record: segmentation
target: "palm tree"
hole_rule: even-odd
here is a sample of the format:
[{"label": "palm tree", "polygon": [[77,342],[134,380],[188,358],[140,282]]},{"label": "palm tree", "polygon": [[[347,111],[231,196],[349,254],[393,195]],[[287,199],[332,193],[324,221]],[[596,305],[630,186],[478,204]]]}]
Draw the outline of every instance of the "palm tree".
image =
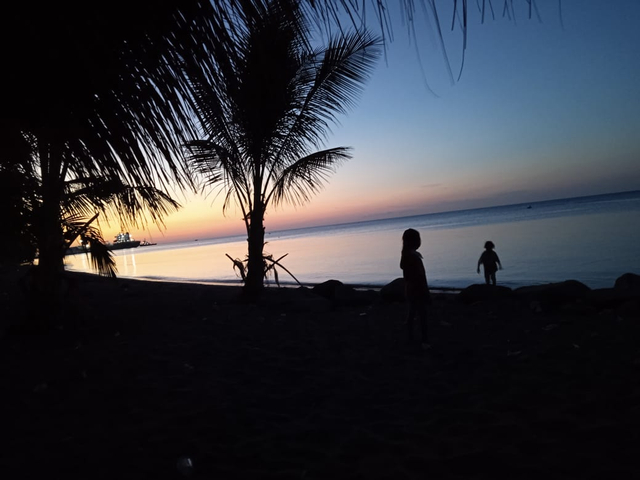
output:
[{"label": "palm tree", "polygon": [[206,177],[205,188],[221,188],[225,193],[224,209],[234,201],[242,212],[248,239],[247,274],[245,280],[245,292],[252,297],[262,291],[264,276],[264,217],[268,207],[285,203],[300,204],[309,200],[322,186],[336,166],[350,157],[349,148],[339,147],[319,150],[327,136],[329,125],[351,105],[381,53],[379,40],[363,30],[343,34],[330,40],[328,46],[312,48],[310,44],[310,30],[296,2],[273,1],[263,6],[245,9],[236,30],[227,32],[234,41],[220,40],[225,47],[213,52],[216,69],[212,71],[195,70],[186,72],[192,83],[197,110],[205,138],[188,142],[195,170]]},{"label": "palm tree", "polygon": [[60,265],[67,250],[77,239],[81,239],[83,244],[89,247],[88,251],[93,268],[101,275],[115,277],[116,273],[115,264],[110,251],[105,244],[99,229],[93,226],[93,222],[97,220],[100,214],[107,218],[117,218],[121,225],[127,225],[130,219],[144,220],[148,212],[155,223],[163,224],[163,216],[179,209],[180,205],[165,193],[151,186],[130,186],[117,179],[108,180],[101,178],[90,177],[86,178],[75,178],[64,182],[64,193],[61,208],[61,222],[63,241],[62,250],[58,256]]},{"label": "palm tree", "polygon": [[[25,4],[17,4],[4,13],[0,39],[4,62],[0,126],[8,143],[1,146],[0,161],[3,165],[15,162],[11,156],[28,144],[30,166],[27,175],[36,179],[38,202],[33,223],[39,257],[38,270],[42,279],[43,294],[55,292],[61,269],[61,253],[74,233],[87,234],[95,231],[82,227],[97,211],[104,211],[101,202],[111,203],[120,201],[118,213],[121,219],[134,223],[139,221],[141,212],[148,212],[152,221],[160,220],[174,204],[168,203],[170,189],[192,186],[180,148],[186,139],[194,137],[193,120],[180,68],[182,58],[196,56],[207,47],[207,38],[212,36],[210,22],[215,10],[212,2],[176,1],[148,4],[141,2],[128,3],[123,11],[114,3],[105,8],[80,8],[76,5],[43,3],[36,8]],[[90,199],[93,205],[84,204],[85,217],[74,216],[71,201],[74,197],[76,202]],[[102,190],[101,196],[88,194],[90,188]],[[84,197],[69,193],[84,191]],[[105,187],[115,188],[106,195]]]},{"label": "palm tree", "polygon": [[40,304],[41,308],[36,310],[37,318],[31,318],[43,325],[44,319],[58,307],[59,280],[65,254],[73,242],[80,237],[89,248],[88,252],[92,266],[101,275],[116,277],[115,262],[98,229],[93,224],[101,214],[108,218],[116,218],[124,226],[133,219],[143,223],[149,214],[153,221],[161,224],[165,215],[179,208],[179,204],[162,191],[150,186],[133,186],[126,184],[119,178],[112,179],[87,175],[82,177],[77,165],[69,161],[69,152],[62,152],[62,169],[66,172],[60,186],[56,232],[46,231],[42,224],[51,219],[46,217],[43,196],[45,183],[40,172],[47,170],[40,165],[38,143],[34,136],[23,135],[12,139],[7,132],[1,132],[0,155],[5,160],[0,165],[0,195],[9,209],[5,216],[7,231],[1,239],[6,250],[2,252],[3,260],[13,264],[33,259],[38,244],[37,240],[38,234],[53,239],[48,259],[53,267],[51,276],[41,273],[50,271],[38,269],[25,284],[35,296],[33,304]]}]

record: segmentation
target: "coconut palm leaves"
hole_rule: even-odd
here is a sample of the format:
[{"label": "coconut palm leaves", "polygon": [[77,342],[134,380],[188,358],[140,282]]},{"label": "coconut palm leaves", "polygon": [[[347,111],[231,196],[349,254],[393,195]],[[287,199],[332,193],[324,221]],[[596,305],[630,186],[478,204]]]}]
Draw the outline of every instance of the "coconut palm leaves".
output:
[{"label": "coconut palm leaves", "polygon": [[115,277],[117,272],[114,259],[104,242],[100,231],[91,225],[97,218],[99,214],[96,214],[87,220],[83,217],[73,216],[63,218],[62,223],[62,228],[64,240],[63,248],[64,250],[62,254],[67,251],[74,241],[80,238],[84,247],[88,248],[87,252],[93,269],[101,275],[109,277]]},{"label": "coconut palm leaves", "polygon": [[249,251],[245,284],[248,290],[259,291],[264,277],[263,247],[264,243],[264,215],[268,206],[286,203],[301,204],[307,202],[322,187],[338,165],[350,157],[350,151],[346,146],[321,150],[333,123],[353,105],[380,54],[379,40],[364,30],[345,33],[329,41],[327,46],[313,48],[309,28],[296,2],[274,1],[245,11],[230,33],[235,43],[212,53],[216,69],[209,71],[195,69],[185,72],[192,84],[196,109],[205,138],[188,142],[194,170],[205,177],[204,186],[224,193],[224,210],[234,203],[241,209],[248,235]]},{"label": "coconut palm leaves", "polygon": [[267,194],[266,199],[267,204],[272,200],[275,205],[284,203],[295,204],[303,204],[310,200],[311,196],[319,191],[328,179],[330,173],[333,173],[334,167],[350,157],[349,149],[344,147],[334,148],[312,153],[296,161],[282,170],[276,179],[274,178],[271,189]]},{"label": "coconut palm leaves", "polygon": [[115,263],[111,253],[106,246],[99,229],[92,225],[102,213],[106,218],[119,218],[122,225],[127,223],[127,219],[133,218],[141,220],[150,215],[154,223],[162,223],[163,216],[177,210],[181,206],[165,193],[152,187],[137,187],[124,184],[121,180],[106,180],[99,178],[83,178],[65,182],[65,191],[61,207],[62,217],[61,221],[64,240],[62,256],[77,239],[81,239],[83,244],[87,246],[92,266],[100,275],[116,277]]},{"label": "coconut palm leaves", "polygon": [[180,209],[180,205],[167,194],[162,191],[150,186],[133,186],[126,184],[120,179],[107,179],[92,177],[78,178],[65,182],[65,188],[62,205],[64,215],[86,218],[98,211],[108,218],[115,218],[122,224],[129,224],[133,218],[135,224],[142,224],[147,217],[154,223],[161,225],[165,216]]}]

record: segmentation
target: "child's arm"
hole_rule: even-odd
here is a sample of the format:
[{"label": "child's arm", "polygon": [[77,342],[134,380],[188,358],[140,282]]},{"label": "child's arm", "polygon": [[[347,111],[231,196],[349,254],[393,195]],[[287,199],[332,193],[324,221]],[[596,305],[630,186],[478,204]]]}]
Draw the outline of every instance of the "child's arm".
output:
[{"label": "child's arm", "polygon": [[482,262],[482,256],[481,256],[478,261],[477,268],[477,272],[479,275],[480,271],[480,266]]},{"label": "child's arm", "polygon": [[496,262],[500,270],[502,269],[502,266],[499,258],[497,254],[496,255]]}]

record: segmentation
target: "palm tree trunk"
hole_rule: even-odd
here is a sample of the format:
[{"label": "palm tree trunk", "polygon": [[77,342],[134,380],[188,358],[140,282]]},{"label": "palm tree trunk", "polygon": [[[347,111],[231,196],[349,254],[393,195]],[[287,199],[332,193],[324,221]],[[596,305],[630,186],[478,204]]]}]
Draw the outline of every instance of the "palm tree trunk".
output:
[{"label": "palm tree trunk", "polygon": [[258,297],[262,291],[264,286],[264,263],[263,259],[264,239],[264,208],[260,205],[256,205],[254,209],[251,213],[251,220],[248,237],[248,256],[247,275],[244,288],[244,293],[247,298],[254,299]]},{"label": "palm tree trunk", "polygon": [[[39,213],[37,234],[38,238],[38,265],[32,288],[33,299],[42,307],[39,315],[45,315],[56,309],[62,279],[64,251],[63,235],[60,220],[61,183],[60,174],[61,161],[60,152],[43,142],[44,146],[40,148],[41,171],[42,177],[42,203]],[[38,319],[42,323],[43,318]]]}]

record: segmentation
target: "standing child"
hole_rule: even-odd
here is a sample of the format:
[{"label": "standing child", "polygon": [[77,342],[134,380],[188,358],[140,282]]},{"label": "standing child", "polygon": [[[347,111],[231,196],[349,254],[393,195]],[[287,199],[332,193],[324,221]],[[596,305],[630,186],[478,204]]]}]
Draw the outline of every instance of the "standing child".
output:
[{"label": "standing child", "polygon": [[480,265],[483,265],[485,280],[486,284],[496,285],[496,271],[503,268],[502,267],[498,256],[494,250],[495,246],[492,241],[487,241],[484,246],[485,250],[480,256],[477,267],[477,273],[480,274]]},{"label": "standing child", "polygon": [[400,266],[403,271],[403,276],[405,283],[405,294],[409,305],[408,310],[407,322],[409,339],[411,340],[412,336],[414,321],[415,316],[419,316],[420,320],[422,348],[427,349],[429,348],[427,328],[427,313],[426,306],[431,303],[431,298],[421,254],[416,250],[421,246],[421,241],[419,232],[413,229],[409,229],[404,232],[402,237],[403,243]]}]

